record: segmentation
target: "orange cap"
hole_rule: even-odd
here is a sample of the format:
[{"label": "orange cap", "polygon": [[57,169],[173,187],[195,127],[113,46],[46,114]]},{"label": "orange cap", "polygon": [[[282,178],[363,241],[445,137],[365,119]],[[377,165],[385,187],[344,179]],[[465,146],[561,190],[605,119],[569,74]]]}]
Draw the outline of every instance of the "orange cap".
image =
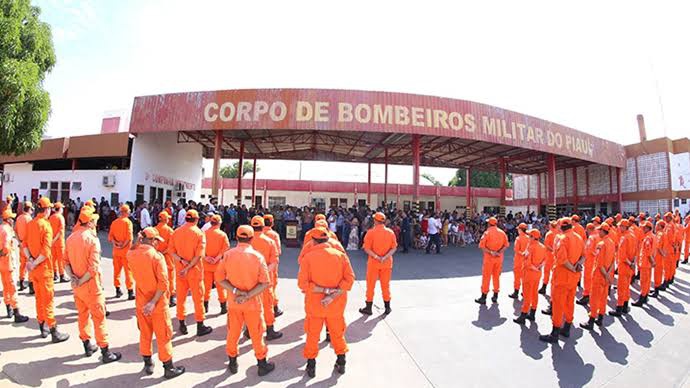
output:
[{"label": "orange cap", "polygon": [[170,219],[170,215],[165,211],[161,211],[158,216],[160,220],[164,220],[166,221]]},{"label": "orange cap", "polygon": [[80,212],[79,217],[79,221],[82,223],[88,223],[88,222],[92,221],[96,222],[99,218],[99,216],[93,209],[89,207],[84,207]]},{"label": "orange cap", "polygon": [[87,200],[84,204],[84,206],[88,206],[94,208],[95,208],[95,205],[93,201],[91,200]]},{"label": "orange cap", "polygon": [[253,238],[254,234],[254,230],[250,226],[246,225],[242,225],[238,227],[236,234],[238,238]]},{"label": "orange cap", "polygon": [[41,197],[37,203],[37,207],[44,209],[52,208],[54,206],[53,205],[48,197]]},{"label": "orange cap", "polygon": [[271,214],[265,214],[263,217],[265,221],[267,220],[272,222],[274,220],[274,216]]},{"label": "orange cap", "polygon": [[523,223],[521,223],[518,225],[518,229],[520,229],[524,231],[526,231],[528,228],[527,224]]},{"label": "orange cap", "polygon": [[212,223],[216,223],[218,224],[222,223],[222,219],[220,215],[216,214],[211,217],[211,221]]},{"label": "orange cap", "polygon": [[597,224],[601,224],[601,218],[599,216],[595,216],[592,220],[592,222],[596,223]]},{"label": "orange cap", "polygon": [[129,206],[130,205],[124,204],[120,206],[120,212],[123,213],[129,214],[131,210]]},{"label": "orange cap", "polygon": [[312,233],[311,235],[313,240],[314,239],[327,239],[329,236],[329,230],[323,227],[316,227]]},{"label": "orange cap", "polygon": [[659,221],[658,221],[656,225],[658,229],[659,228],[662,229],[666,227],[666,222],[662,220],[661,220]]},{"label": "orange cap", "polygon": [[664,218],[670,218],[674,215],[670,212],[666,212],[664,215]]},{"label": "orange cap", "polygon": [[589,223],[586,225],[586,229],[589,230],[593,230],[595,229],[595,225],[593,223]]},{"label": "orange cap", "polygon": [[635,222],[636,220],[637,219],[633,216],[630,216],[628,219],[628,220],[631,224]]},{"label": "orange cap", "polygon": [[497,224],[497,219],[494,217],[490,217],[487,221],[488,224],[492,226],[498,225]]},{"label": "orange cap", "polygon": [[8,207],[3,211],[2,216],[2,220],[6,220],[11,218],[15,218],[16,216],[16,214],[12,212],[11,208],[9,207]]},{"label": "orange cap", "polygon": [[148,227],[144,229],[143,229],[141,233],[145,238],[150,239],[154,239],[160,241],[164,241],[164,240],[160,235],[158,231],[158,230],[153,227]]},{"label": "orange cap", "polygon": [[386,216],[381,212],[377,212],[373,215],[373,219],[378,222],[383,222],[386,220]]},{"label": "orange cap", "polygon": [[190,218],[188,219],[197,220],[199,219],[199,215],[197,211],[193,209],[186,211],[185,219]]},{"label": "orange cap", "polygon": [[642,227],[646,228],[653,229],[653,226],[651,222],[649,221],[645,221],[642,223]]},{"label": "orange cap", "polygon": [[615,216],[615,219],[618,221],[622,219],[622,217],[621,213],[617,213]]},{"label": "orange cap", "polygon": [[314,219],[316,220],[314,221],[322,220],[326,220],[326,218],[324,214],[317,214]]},{"label": "orange cap", "polygon": [[530,236],[536,239],[539,239],[541,236],[541,234],[539,230],[537,229],[530,229],[528,232]]},{"label": "orange cap", "polygon": [[644,212],[640,212],[638,216],[641,220],[642,219],[646,218],[646,214]]},{"label": "orange cap", "polygon": [[581,219],[579,215],[577,214],[573,214],[571,217],[571,219],[575,222],[580,222]]},{"label": "orange cap", "polygon": [[315,223],[315,227],[322,227],[327,228],[328,226],[327,222],[324,220],[317,220]]},{"label": "orange cap", "polygon": [[605,222],[610,225],[613,224],[614,220],[614,219],[610,217],[606,219]]},{"label": "orange cap", "polygon": [[9,196],[6,196],[6,201],[9,202],[13,201],[13,197],[11,195],[7,195]]},{"label": "orange cap", "polygon": [[555,221],[550,221],[549,224],[551,228],[556,228],[558,225],[557,221],[553,220]]},{"label": "orange cap", "polygon": [[264,220],[262,216],[257,216],[259,215],[252,217],[250,224],[253,227],[261,227],[265,226]]},{"label": "orange cap", "polygon": [[627,219],[623,219],[619,222],[619,226],[626,227],[630,227],[630,223]]},{"label": "orange cap", "polygon": [[564,217],[559,220],[561,225],[572,225],[572,221],[570,217]]},{"label": "orange cap", "polygon": [[64,205],[59,201],[58,201],[54,203],[53,206],[56,209],[60,209],[64,208]]},{"label": "orange cap", "polygon": [[596,228],[598,229],[596,230],[602,230],[608,232],[606,233],[610,232],[610,225],[607,223],[605,223]]}]

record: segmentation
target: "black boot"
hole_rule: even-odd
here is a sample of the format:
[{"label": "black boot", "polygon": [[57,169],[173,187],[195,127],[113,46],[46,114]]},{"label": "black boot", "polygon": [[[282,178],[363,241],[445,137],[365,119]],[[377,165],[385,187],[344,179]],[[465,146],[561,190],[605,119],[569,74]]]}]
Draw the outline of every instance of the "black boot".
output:
[{"label": "black boot", "polygon": [[54,327],[50,329],[51,338],[51,342],[54,343],[58,343],[63,342],[69,339],[70,335],[65,333],[61,333],[57,330],[57,326]]},{"label": "black boot", "polygon": [[205,326],[203,321],[199,322],[197,322],[197,331],[196,336],[199,337],[204,336],[209,334],[214,330],[209,326]]},{"label": "black boot", "polygon": [[18,291],[22,291],[26,289],[26,288],[25,284],[23,280],[19,280],[18,283]]},{"label": "black boot", "polygon": [[308,359],[307,361],[306,372],[309,378],[315,378],[316,360],[314,359]]},{"label": "black boot", "polygon": [[176,298],[175,296],[171,296],[169,302],[169,307],[175,307],[176,305]]},{"label": "black boot", "polygon": [[271,362],[267,362],[265,357],[264,359],[259,360],[257,361],[258,369],[258,375],[260,376],[264,376],[266,375],[275,369],[275,364]]},{"label": "black boot", "polygon": [[123,294],[120,288],[116,288],[115,298],[120,298],[124,295]]},{"label": "black boot", "polygon": [[595,318],[590,317],[587,323],[581,323],[580,326],[582,328],[589,331],[593,330],[595,321]]},{"label": "black boot", "polygon": [[128,289],[128,300],[134,300],[135,298],[134,291],[130,289]]},{"label": "black boot", "polygon": [[659,294],[659,288],[655,288],[652,293],[651,297],[656,298],[658,298]]},{"label": "black boot", "polygon": [[390,305],[390,301],[386,302],[384,300],[385,312],[384,310],[384,315],[389,315],[392,311]]},{"label": "black boot", "polygon": [[578,305],[587,306],[589,302],[590,299],[589,296],[584,296],[576,302]]},{"label": "black boot", "polygon": [[684,260],[683,259],[682,264],[688,264],[688,260],[686,260],[688,259]]},{"label": "black boot", "polygon": [[547,287],[546,283],[545,285],[544,283],[538,292],[540,294],[545,295],[546,293]]},{"label": "black boot", "polygon": [[337,358],[335,366],[334,366],[336,371],[340,374],[345,374],[345,367],[346,363],[345,354],[341,354],[343,355],[337,355]]},{"label": "black boot", "polygon": [[621,317],[623,314],[623,306],[617,306],[615,311],[610,311],[609,310],[608,315],[616,317]]},{"label": "black boot", "polygon": [[552,306],[550,303],[549,306],[547,309],[543,310],[542,309],[542,314],[547,315],[552,315]]},{"label": "black boot", "polygon": [[204,301],[203,303],[204,309],[204,311],[207,315],[209,308],[209,303],[208,301]]},{"label": "black boot", "polygon": [[600,316],[599,314],[596,320],[595,319],[595,324],[600,327],[603,326],[603,319],[604,317],[602,313]]},{"label": "black boot", "polygon": [[525,323],[527,318],[527,314],[525,313],[521,313],[519,317],[512,320],[516,323],[520,324],[524,324]]},{"label": "black boot", "polygon": [[84,340],[83,342],[84,352],[86,357],[90,357],[91,356],[98,350],[98,347],[90,342],[90,340]]},{"label": "black boot", "polygon": [[516,299],[518,298],[519,294],[519,290],[517,289],[515,289],[513,293],[509,295],[509,298]]},{"label": "black boot", "polygon": [[645,304],[647,296],[643,296],[641,295],[637,301],[633,303],[632,302],[632,306],[638,307],[642,307]]},{"label": "black boot", "polygon": [[230,373],[231,374],[235,374],[238,372],[238,368],[237,357],[228,356],[229,360],[228,369]]},{"label": "black boot", "polygon": [[283,337],[283,333],[274,330],[274,325],[269,325],[271,326],[267,326],[266,333],[266,341],[270,341],[281,338]]},{"label": "black boot", "polygon": [[48,330],[46,330],[44,323],[39,323],[39,329],[41,338],[47,338],[50,333],[50,331]]},{"label": "black boot", "polygon": [[563,327],[560,331],[560,335],[566,338],[569,338],[570,334],[570,330],[572,325],[572,323],[570,323],[566,322]]},{"label": "black boot", "polygon": [[179,332],[184,335],[186,335],[188,334],[188,330],[185,321],[181,320],[179,322]]},{"label": "black boot", "polygon": [[485,305],[486,304],[487,294],[483,293],[482,293],[481,297],[477,299],[475,299],[475,302],[481,305]]},{"label": "black boot", "polygon": [[536,312],[536,309],[531,309],[529,313],[526,318],[528,320],[534,322],[536,318],[535,316]]},{"label": "black boot", "polygon": [[60,275],[59,282],[62,283],[66,283],[70,282],[70,278],[67,276],[63,274],[64,275]]},{"label": "black boot", "polygon": [[6,305],[7,314],[7,318],[12,318],[13,316],[13,310],[11,306],[10,305]]},{"label": "black boot", "polygon": [[540,335],[539,338],[540,341],[551,343],[555,343],[558,341],[560,330],[561,329],[553,325],[552,331],[550,334],[546,335]]},{"label": "black boot", "polygon": [[144,373],[147,375],[152,375],[154,372],[154,365],[151,356],[143,356],[144,364]]},{"label": "black boot", "polygon": [[283,315],[284,312],[280,309],[278,305],[275,305],[274,308],[274,315],[276,318]]},{"label": "black boot", "polygon": [[21,315],[19,310],[20,309],[16,308],[12,310],[14,318],[14,322],[17,323],[23,323],[28,321],[30,317]]},{"label": "black boot", "polygon": [[491,299],[492,303],[494,303],[494,304],[498,302],[498,293],[496,292],[495,291]]},{"label": "black boot", "polygon": [[110,352],[108,346],[101,348],[102,362],[104,364],[115,362],[121,359],[122,356],[121,353],[115,352]]},{"label": "black boot", "polygon": [[668,287],[668,281],[664,281],[659,288],[660,291],[666,291]]},{"label": "black boot", "polygon": [[221,302],[220,305],[220,313],[218,314],[227,314],[227,302]]},{"label": "black boot", "polygon": [[366,307],[359,309],[359,312],[362,314],[367,315],[371,315],[373,314],[372,310],[373,302],[366,302]]},{"label": "black boot", "polygon": [[29,295],[34,295],[35,293],[34,287],[32,282],[29,282]]},{"label": "black boot", "polygon": [[622,310],[622,314],[628,314],[630,312],[629,303],[628,301],[625,301]]},{"label": "black boot", "polygon": [[57,273],[54,273],[53,279],[54,283],[58,282],[59,278]]},{"label": "black boot", "polygon": [[172,359],[163,364],[164,368],[164,378],[167,379],[171,379],[177,377],[181,375],[185,372],[185,368],[182,366],[175,367],[173,364]]}]

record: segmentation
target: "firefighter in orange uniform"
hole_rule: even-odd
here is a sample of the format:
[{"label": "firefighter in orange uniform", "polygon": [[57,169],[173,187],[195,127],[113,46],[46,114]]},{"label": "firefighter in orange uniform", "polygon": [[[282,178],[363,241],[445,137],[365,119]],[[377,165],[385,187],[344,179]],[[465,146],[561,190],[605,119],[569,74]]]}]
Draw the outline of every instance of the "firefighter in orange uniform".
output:
[{"label": "firefighter in orange uniform", "polygon": [[[254,216],[250,222],[254,232],[251,242],[251,246],[263,256],[269,272],[269,280],[271,272],[273,272],[278,264],[278,249],[272,239],[263,234],[264,225],[264,220],[262,216]],[[282,337],[283,333],[274,330],[274,325],[275,321],[272,284],[271,282],[271,286],[262,293],[261,298],[263,305],[264,320],[266,325],[266,340],[271,341]],[[245,337],[249,338],[251,332],[245,331]]]},{"label": "firefighter in orange uniform", "polygon": [[515,323],[524,324],[527,320],[534,321],[538,302],[538,291],[542,268],[544,264],[546,255],[546,249],[540,241],[541,233],[536,229],[531,229],[526,235],[531,237],[526,249],[527,255],[524,260],[523,285],[524,298],[520,316],[514,320]]},{"label": "firefighter in orange uniform", "polygon": [[610,225],[605,223],[596,228],[599,235],[599,240],[596,245],[592,276],[591,286],[590,317],[587,323],[580,324],[580,327],[587,330],[593,330],[595,324],[601,327],[603,324],[603,318],[606,311],[606,303],[608,295],[608,290],[613,282],[613,271],[614,263],[615,245],[609,237]]},{"label": "firefighter in orange uniform", "polygon": [[347,292],[351,290],[355,276],[348,257],[345,253],[326,245],[329,238],[328,230],[320,227],[312,235],[312,240],[322,249],[314,249],[305,254],[302,260],[298,275],[298,285],[305,295],[305,305],[306,315],[305,322],[306,342],[304,350],[304,355],[307,360],[306,372],[310,378],[315,377],[316,360],[319,350],[320,333],[324,324],[329,328],[330,340],[337,357],[335,367],[338,373],[344,374],[346,361],[345,356],[348,349],[345,339],[346,324],[344,314],[347,302]]},{"label": "firefighter in orange uniform", "polygon": [[[384,315],[390,314],[392,310],[390,303],[391,299],[390,288],[390,283],[393,267],[393,256],[397,249],[397,240],[393,231],[385,226],[386,217],[382,212],[378,212],[373,215],[374,227],[368,230],[364,237],[363,245],[363,251],[368,254],[366,280],[366,303],[364,308],[359,309],[359,312],[366,315],[372,315],[373,300],[375,292],[376,281],[379,280],[385,309]],[[332,233],[328,232],[329,236],[333,238]]]},{"label": "firefighter in orange uniform", "polygon": [[38,202],[36,210],[36,217],[26,225],[26,238],[23,243],[23,250],[27,260],[26,267],[29,273],[35,292],[37,318],[42,339],[50,335],[53,343],[63,342],[70,338],[68,334],[60,333],[57,329],[57,325],[54,315],[54,287],[53,276],[54,270],[52,266],[51,251],[53,238],[52,231],[48,218],[49,212],[53,205],[47,197],[42,197]]},{"label": "firefighter in orange uniform", "polygon": [[[15,227],[16,236],[21,247],[26,239],[26,228],[28,224],[32,219],[33,212],[34,208],[32,203],[27,201],[23,203],[22,213],[16,218]],[[26,265],[27,258],[23,249],[20,249],[20,263],[19,272],[18,291],[22,291],[26,288],[24,284],[24,280],[27,274]],[[34,295],[34,290],[32,282],[29,276],[28,286],[30,295]]]},{"label": "firefighter in orange uniform", "polygon": [[671,284],[673,284],[675,277],[676,269],[680,264],[683,244],[684,234],[684,229],[679,215],[676,215],[674,219],[675,227],[675,241],[676,245],[675,254],[675,261],[676,261]]},{"label": "firefighter in orange uniform", "polygon": [[689,215],[685,217],[685,226],[683,230],[684,232],[684,257],[683,264],[688,264],[688,261],[690,257],[690,215]]},{"label": "firefighter in orange uniform", "polygon": [[640,279],[640,296],[637,302],[632,303],[632,306],[641,307],[648,302],[648,298],[651,285],[651,274],[652,270],[655,266],[655,257],[657,249],[657,241],[652,232],[653,228],[651,222],[644,221],[640,226],[640,228],[644,233],[640,248],[638,259]]},{"label": "firefighter in orange uniform", "polygon": [[569,337],[574,315],[574,308],[575,296],[584,258],[584,242],[580,236],[574,232],[571,219],[566,217],[560,220],[562,234],[555,243],[555,260],[553,274],[552,297],[552,318],[553,328],[551,333],[538,337],[542,341],[551,343],[558,342],[559,335]]},{"label": "firefighter in orange uniform", "polygon": [[203,277],[203,263],[202,259],[205,255],[206,247],[206,239],[204,234],[197,226],[199,216],[197,210],[191,209],[186,213],[185,224],[177,228],[173,233],[169,247],[171,255],[176,263],[177,309],[177,318],[179,322],[179,332],[185,336],[188,332],[185,320],[186,313],[185,306],[187,295],[191,291],[194,307],[194,314],[197,325],[197,336],[202,336],[212,333],[212,328],[204,325],[205,313],[203,305],[204,290]]},{"label": "firefighter in orange uniform", "polygon": [[484,306],[489,290],[489,285],[492,280],[493,284],[493,293],[492,302],[497,304],[500,287],[500,276],[502,268],[504,250],[505,251],[509,246],[508,238],[504,231],[497,227],[497,219],[493,217],[487,219],[488,227],[480,239],[479,246],[483,253],[481,297],[474,301]]},{"label": "firefighter in orange uniform", "polygon": [[[205,233],[206,241],[206,251],[203,264],[204,268],[204,308],[206,313],[208,313],[209,307],[209,302],[211,291],[213,287],[215,272],[219,263],[222,258],[224,253],[230,248],[229,240],[225,232],[220,229],[222,221],[221,216],[216,214],[211,217],[210,222],[211,226]],[[217,292],[219,302],[221,309],[220,314],[227,314],[226,293],[222,287],[215,287]]]},{"label": "firefighter in orange uniform", "polygon": [[667,226],[663,220],[656,221],[655,230],[655,243],[656,250],[655,255],[654,278],[654,290],[651,296],[657,299],[659,292],[665,290],[665,284],[664,280],[665,276],[665,258],[667,254],[667,249],[666,240],[664,234],[664,228]]},{"label": "firefighter in orange uniform", "polygon": [[176,290],[175,283],[176,285],[175,264],[169,250],[170,240],[174,231],[170,224],[170,217],[168,213],[164,211],[159,213],[159,222],[155,227],[162,240],[156,246],[157,251],[164,255],[165,260],[169,285],[169,307],[176,307]]},{"label": "firefighter in orange uniform", "polygon": [[54,281],[60,281],[60,283],[65,283],[71,280],[65,276],[64,263],[65,239],[65,220],[63,214],[64,207],[61,202],[55,202],[53,213],[50,217],[49,220],[53,234],[52,256],[53,266],[55,270],[54,277]]},{"label": "firefighter in orange uniform", "polygon": [[[100,266],[101,258],[101,248],[99,239],[91,232],[91,228],[97,223],[99,216],[92,211],[89,207],[80,212],[77,222],[82,226],[77,232],[70,235],[66,242],[65,249],[65,263],[66,270],[70,277],[74,294],[75,305],[78,313],[78,322],[80,338],[83,343],[85,354],[88,358],[100,348],[102,356],[102,363],[107,364],[121,359],[121,353],[110,352],[106,324],[105,298],[103,292]],[[94,331],[98,347],[90,343],[91,320],[93,321]]]},{"label": "firefighter in orange uniform", "polygon": [[545,295],[551,278],[551,273],[553,268],[554,256],[554,243],[555,239],[559,232],[557,229],[557,225],[556,221],[551,221],[549,224],[549,230],[546,234],[544,238],[544,245],[546,249],[546,255],[545,264],[543,268],[543,280],[541,289],[539,290],[539,294]]},{"label": "firefighter in orange uniform", "polygon": [[313,238],[310,240],[305,242],[302,248],[298,257],[298,264],[301,264],[301,261],[305,254],[309,252],[314,249],[318,249],[323,248],[324,245],[331,247],[340,251],[346,254],[346,251],[342,245],[338,240],[333,238],[329,232],[329,237],[327,241],[323,244],[316,244]]},{"label": "firefighter in orange uniform", "polygon": [[226,350],[229,360],[228,368],[231,374],[236,374],[238,370],[237,356],[239,352],[238,343],[244,324],[248,328],[258,366],[258,376],[264,376],[275,369],[275,364],[267,361],[268,350],[264,339],[264,335],[266,327],[264,319],[262,294],[271,287],[269,272],[263,256],[251,246],[251,242],[254,237],[254,229],[247,225],[243,225],[238,228],[236,233],[238,242],[237,246],[225,252],[215,274],[216,283],[227,291],[228,308]]},{"label": "firefighter in orange uniform", "polygon": [[515,240],[514,245],[513,273],[514,275],[514,292],[508,296],[511,298],[517,299],[519,295],[521,285],[524,263],[527,260],[525,255],[527,246],[530,242],[531,238],[527,233],[527,225],[521,222],[518,226],[518,235]]},{"label": "firefighter in orange uniform", "polygon": [[610,311],[609,315],[619,317],[630,312],[628,305],[630,297],[630,288],[632,279],[635,273],[635,265],[637,253],[637,242],[633,233],[629,228],[630,225],[628,219],[622,219],[619,224],[618,264],[617,306],[615,311]]},{"label": "firefighter in orange uniform", "polygon": [[659,235],[659,243],[658,247],[661,257],[660,259],[663,263],[663,282],[660,288],[661,291],[665,291],[669,287],[672,277],[673,270],[675,266],[673,254],[673,236],[674,234],[673,227],[670,223],[663,221],[659,221],[656,225],[662,225],[662,229]]},{"label": "firefighter in orange uniform", "polygon": [[589,304],[593,277],[594,264],[596,253],[596,249],[600,239],[599,233],[593,223],[588,223],[586,229],[588,236],[585,243],[585,259],[583,273],[583,279],[584,277],[583,285],[584,285],[582,298],[575,303],[586,307]]},{"label": "firefighter in orange uniform", "polygon": [[282,249],[280,237],[276,231],[272,229],[274,224],[274,219],[273,215],[269,214],[265,214],[264,217],[265,228],[264,229],[264,234],[271,238],[277,246],[278,250],[278,263],[275,268],[270,275],[271,275],[272,286],[274,297],[274,314],[276,318],[283,315],[283,311],[279,307],[279,299],[277,293],[277,289],[278,277],[279,269],[280,257],[282,253]]},{"label": "firefighter in orange uniform", "polygon": [[[127,264],[127,254],[131,247],[134,241],[133,230],[133,225],[129,218],[130,210],[129,206],[125,204],[120,207],[120,214],[118,218],[111,223],[108,239],[113,245],[113,250],[114,286],[116,290],[115,298],[119,298],[123,295],[120,286],[120,273],[124,271],[125,283],[128,293],[128,300],[135,300],[133,288],[133,275]],[[85,205],[83,207],[94,207]]]},{"label": "firefighter in orange uniform", "polygon": [[582,239],[584,241],[586,241],[587,237],[585,228],[580,224],[581,219],[579,215],[578,214],[574,214],[570,217],[573,222],[573,229],[575,233],[579,235]]},{"label": "firefighter in orange uniform", "polygon": [[172,358],[172,325],[169,310],[169,288],[166,265],[163,255],[156,251],[155,247],[162,239],[155,228],[147,227],[139,233],[139,240],[137,246],[127,254],[127,262],[134,275],[136,286],[136,311],[137,323],[140,333],[140,352],[144,361],[144,372],[148,375],[152,375],[154,367],[152,359],[152,340],[154,333],[156,337],[159,360],[164,364],[164,378],[169,379],[182,375],[186,369],[182,366],[174,366]]},{"label": "firefighter in orange uniform", "polygon": [[2,222],[0,225],[0,275],[3,287],[3,300],[6,306],[8,318],[14,318],[14,323],[22,323],[28,321],[28,317],[21,315],[18,306],[16,296],[17,292],[13,283],[13,272],[15,268],[13,257],[14,246],[13,245],[14,232],[12,228],[13,219],[17,216],[12,211],[11,206],[6,206],[2,213]]}]

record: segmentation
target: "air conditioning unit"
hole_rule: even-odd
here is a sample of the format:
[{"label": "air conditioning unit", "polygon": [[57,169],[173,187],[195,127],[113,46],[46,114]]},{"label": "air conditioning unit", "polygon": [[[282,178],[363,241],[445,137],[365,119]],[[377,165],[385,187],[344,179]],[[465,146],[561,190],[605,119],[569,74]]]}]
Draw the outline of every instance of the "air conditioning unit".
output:
[{"label": "air conditioning unit", "polygon": [[114,175],[106,175],[108,176],[103,176],[103,180],[102,182],[103,186],[108,187],[114,187],[116,183],[116,180]]},{"label": "air conditioning unit", "polygon": [[8,173],[3,173],[2,176],[2,181],[5,182],[11,182],[11,175]]},{"label": "air conditioning unit", "polygon": [[185,189],[183,184],[181,183],[176,183],[174,187],[175,191],[179,192],[180,191],[184,191]]}]

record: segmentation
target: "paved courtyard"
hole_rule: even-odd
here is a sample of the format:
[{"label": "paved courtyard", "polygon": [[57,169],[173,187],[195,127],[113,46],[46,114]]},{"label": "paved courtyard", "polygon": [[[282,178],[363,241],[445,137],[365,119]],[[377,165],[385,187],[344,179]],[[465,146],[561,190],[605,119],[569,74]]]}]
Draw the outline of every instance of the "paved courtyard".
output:
[{"label": "paved courtyard", "polygon": [[[375,302],[376,312],[372,317],[362,317],[357,310],[363,304],[366,259],[361,252],[352,253],[351,258],[358,280],[349,295],[347,340],[350,346],[346,375],[333,374],[334,353],[324,341],[317,362],[317,377],[310,380],[304,377],[303,342],[303,299],[296,285],[296,250],[286,248],[282,257],[279,293],[285,314],[276,320],[276,328],[284,332],[283,338],[269,344],[269,358],[277,364],[276,371],[261,379],[256,376],[255,360],[249,342],[241,343],[240,372],[232,377],[226,372],[225,337],[225,318],[218,315],[219,307],[213,293],[208,322],[215,329],[211,335],[197,339],[191,327],[189,336],[174,336],[174,361],[187,368],[188,373],[170,382],[163,381],[161,363],[155,358],[156,370],[153,376],[144,376],[138,349],[138,332],[134,315],[134,302],[113,299],[112,272],[109,247],[105,246],[103,266],[108,308],[112,312],[108,322],[112,350],[123,352],[123,362],[101,366],[97,355],[85,359],[79,339],[74,306],[69,284],[58,284],[56,291],[56,316],[61,329],[72,336],[67,342],[54,345],[38,336],[33,300],[23,293],[19,299],[23,312],[32,318],[28,325],[15,325],[5,318],[0,320],[0,386],[115,387],[136,387],[160,384],[190,387],[224,386],[299,387],[303,386],[326,387],[337,385],[348,387],[594,387],[669,387],[686,385],[690,367],[690,319],[687,313],[690,301],[690,268],[682,267],[672,289],[643,309],[634,308],[630,315],[622,319],[605,318],[605,328],[590,333],[574,327],[570,338],[553,346],[538,342],[537,335],[551,330],[550,317],[539,314],[535,323],[523,327],[511,322],[520,305],[507,297],[512,281],[512,252],[508,251],[501,280],[504,287],[497,304],[480,307],[472,301],[479,293],[481,256],[477,248],[451,248],[438,255],[426,255],[421,252],[396,256],[392,287],[394,312],[385,319],[381,316],[382,304],[378,290]],[[586,309],[576,305],[576,323],[586,320]],[[540,295],[540,309],[547,304]],[[188,313],[193,310],[188,300]]]}]

